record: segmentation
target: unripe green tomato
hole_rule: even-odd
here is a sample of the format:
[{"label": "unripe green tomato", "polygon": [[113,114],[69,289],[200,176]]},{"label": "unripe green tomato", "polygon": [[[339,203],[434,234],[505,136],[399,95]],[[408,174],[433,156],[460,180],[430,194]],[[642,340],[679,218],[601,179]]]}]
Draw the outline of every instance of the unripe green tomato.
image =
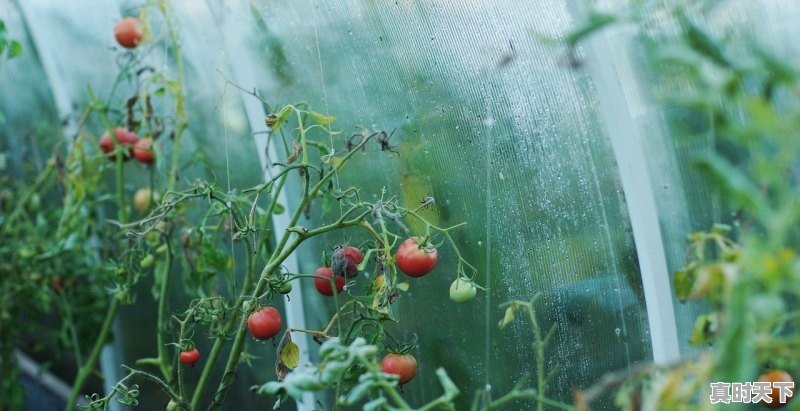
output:
[{"label": "unripe green tomato", "polygon": [[41,207],[41,198],[39,194],[37,193],[33,193],[31,197],[29,202],[30,208],[33,211],[38,211]]},{"label": "unripe green tomato", "polygon": [[32,248],[24,247],[26,248],[22,248],[19,250],[19,254],[22,258],[26,259],[29,259],[35,256],[35,252]]},{"label": "unripe green tomato", "polygon": [[141,268],[146,269],[152,266],[154,262],[154,257],[152,254],[148,254],[143,258],[141,259],[140,264]]},{"label": "unripe green tomato", "polygon": [[292,290],[292,284],[289,282],[282,282],[278,284],[277,284],[275,288],[275,290],[281,294],[289,294]]},{"label": "unripe green tomato", "polygon": [[474,299],[477,293],[477,289],[469,279],[460,277],[452,283],[449,290],[450,299],[458,303],[465,303]]}]

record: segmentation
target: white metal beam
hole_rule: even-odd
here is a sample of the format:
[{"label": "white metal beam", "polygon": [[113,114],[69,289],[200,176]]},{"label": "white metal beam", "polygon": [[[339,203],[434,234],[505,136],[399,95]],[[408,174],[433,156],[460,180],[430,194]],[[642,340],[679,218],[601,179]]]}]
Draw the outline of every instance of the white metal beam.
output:
[{"label": "white metal beam", "polygon": [[[609,136],[620,175],[636,246],[646,302],[652,349],[654,362],[658,364],[670,363],[678,360],[680,356],[675,313],[669,272],[659,223],[657,206],[643,141],[646,137],[636,122],[632,112],[641,101],[628,94],[622,85],[623,77],[619,65],[625,57],[620,50],[626,45],[613,42],[608,31],[617,29],[610,28],[594,34],[582,43],[585,54],[585,68],[597,93],[600,113]],[[584,21],[587,14],[581,0],[569,0],[576,21]]]}]

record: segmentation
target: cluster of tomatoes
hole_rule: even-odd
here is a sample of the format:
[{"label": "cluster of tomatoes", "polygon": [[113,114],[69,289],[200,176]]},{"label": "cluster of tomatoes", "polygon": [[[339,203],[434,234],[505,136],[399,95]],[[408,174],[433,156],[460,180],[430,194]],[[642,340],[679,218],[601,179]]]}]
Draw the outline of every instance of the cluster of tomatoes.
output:
[{"label": "cluster of tomatoes", "polygon": [[[357,266],[364,261],[364,254],[356,247],[345,245],[335,249],[330,261],[330,266],[320,267],[315,271],[314,285],[318,292],[325,296],[334,296],[334,285],[338,294],[344,290],[346,279],[356,277],[359,271]],[[423,277],[434,269],[438,260],[438,251],[431,245],[420,245],[420,238],[409,238],[400,245],[394,259],[399,270],[410,277]],[[265,307],[250,315],[248,319],[248,328],[252,336],[257,339],[264,340],[273,338],[280,332],[282,321],[280,313],[274,307]],[[399,384],[404,385],[413,379],[417,372],[417,361],[411,354],[389,353],[381,360],[381,370],[386,373],[397,375]]]},{"label": "cluster of tomatoes", "polygon": [[[155,156],[152,139],[148,137],[139,139],[135,133],[125,128],[117,128],[113,130],[114,138],[107,132],[100,138],[99,145],[104,154],[114,153],[117,143],[123,147],[123,160],[126,161],[132,157],[141,163],[149,165],[155,163]],[[142,41],[144,34],[140,22],[134,18],[129,17],[121,19],[116,25],[114,31],[117,42],[122,46],[126,48],[135,48]],[[109,159],[113,161],[117,159],[115,155],[109,155]]]},{"label": "cluster of tomatoes", "polygon": [[[107,155],[115,151],[117,143],[124,147],[123,156],[123,160],[126,161],[132,157],[141,163],[149,165],[155,163],[155,154],[152,145],[152,140],[150,137],[139,139],[135,133],[123,128],[117,128],[113,130],[116,138],[116,142],[111,137],[108,132],[104,133],[99,142],[100,149]],[[112,161],[116,160],[115,154],[108,157]]]}]

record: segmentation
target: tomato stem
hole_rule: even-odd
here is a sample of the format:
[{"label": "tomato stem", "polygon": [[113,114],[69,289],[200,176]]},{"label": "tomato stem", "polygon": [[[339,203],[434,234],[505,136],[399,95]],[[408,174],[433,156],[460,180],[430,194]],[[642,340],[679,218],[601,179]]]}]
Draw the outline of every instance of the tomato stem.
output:
[{"label": "tomato stem", "polygon": [[104,320],[96,338],[95,343],[86,361],[79,370],[73,384],[69,399],[66,405],[65,411],[72,411],[77,403],[77,399],[80,394],[80,392],[89,376],[94,372],[94,368],[107,339],[111,326],[120,308],[120,300],[114,296],[111,302],[105,316]]}]

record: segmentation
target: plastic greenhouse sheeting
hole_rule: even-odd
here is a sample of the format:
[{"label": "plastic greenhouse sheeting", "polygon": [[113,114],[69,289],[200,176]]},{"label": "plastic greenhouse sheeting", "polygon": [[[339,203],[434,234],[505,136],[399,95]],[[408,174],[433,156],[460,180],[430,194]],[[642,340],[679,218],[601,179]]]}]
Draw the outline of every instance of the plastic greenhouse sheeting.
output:
[{"label": "plastic greenhouse sheeting", "polygon": [[[640,266],[668,274],[682,265],[684,234],[724,219],[725,207],[709,207],[708,183],[691,173],[688,145],[701,143],[674,141],[667,138],[669,113],[654,101],[655,86],[636,37],[623,26],[598,36],[578,50],[584,65],[570,68],[563,49],[538,41],[538,35],[561,36],[583,16],[582,1],[545,0],[527,4],[506,0],[486,2],[341,0],[254,1],[174,0],[186,62],[189,127],[183,152],[192,166],[184,181],[203,175],[235,188],[259,183],[267,157],[263,121],[264,110],[256,100],[226,84],[226,78],[246,89],[256,88],[273,105],[302,101],[337,118],[335,124],[347,136],[362,128],[392,133],[397,154],[372,149],[360,155],[358,169],[346,168],[337,179],[338,186],[359,185],[361,196],[376,200],[384,189],[410,208],[430,194],[438,206],[422,213],[441,227],[466,221],[469,225],[453,234],[465,257],[480,270],[476,281],[489,289],[470,305],[454,305],[446,291],[458,274],[439,267],[422,285],[414,283],[397,305],[403,320],[390,328],[398,338],[420,338],[413,354],[422,361],[416,382],[405,387],[404,397],[413,404],[440,394],[434,370],[443,366],[463,392],[457,405],[465,410],[473,392],[489,385],[500,394],[535,369],[536,357],[529,324],[520,321],[500,331],[501,303],[542,294],[541,329],[559,325],[546,354],[547,365],[561,370],[547,393],[557,400],[571,401],[573,387],[588,387],[607,372],[692,350],[686,342],[697,307],[677,304],[670,291],[642,282],[653,275]],[[10,170],[23,168],[21,159],[36,157],[25,143],[38,124],[61,122],[66,132],[74,131],[90,85],[95,91],[110,88],[114,81],[113,22],[140,6],[139,2],[79,1],[68,4],[43,0],[0,0],[0,16],[28,52],[16,61],[0,65],[1,150],[10,152]],[[798,47],[779,40],[791,37],[800,13],[800,5],[792,1],[754,2],[739,0],[715,10],[711,24],[724,29],[747,19],[768,28],[759,35],[783,47]],[[155,309],[143,301],[122,311],[126,329],[119,329],[115,344],[121,362],[141,356],[156,340],[140,337],[155,325],[148,319]],[[291,319],[313,329],[325,327],[334,306],[319,296],[308,282],[286,303]],[[274,351],[270,347],[242,377],[234,404],[266,408],[272,402],[250,395],[248,386],[273,379]],[[365,240],[335,234],[315,239],[295,253],[298,272],[314,272],[321,254],[335,244]],[[309,225],[336,220],[340,209],[311,209]],[[676,330],[682,333],[652,342],[651,328]],[[151,56],[153,66],[172,67],[165,54],[156,49]],[[162,407],[155,395],[143,395],[142,409]],[[290,180],[285,190],[289,202],[300,191],[299,181]],[[444,252],[440,267],[454,267],[454,255]],[[599,3],[612,8],[623,2],[609,0]],[[530,409],[522,401],[506,409]]]}]

